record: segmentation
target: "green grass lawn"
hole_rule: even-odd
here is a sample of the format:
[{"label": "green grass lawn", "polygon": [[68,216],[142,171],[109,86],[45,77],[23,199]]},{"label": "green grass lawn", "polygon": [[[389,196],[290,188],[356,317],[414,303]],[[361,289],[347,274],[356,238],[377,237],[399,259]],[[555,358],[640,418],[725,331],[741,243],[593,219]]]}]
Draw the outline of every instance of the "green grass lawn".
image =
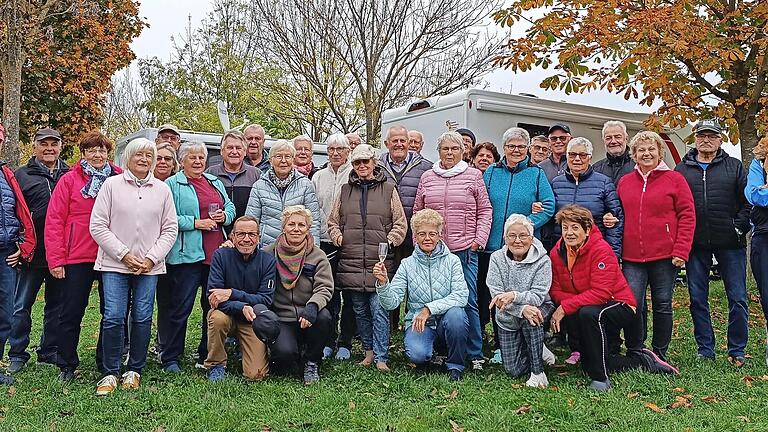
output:
[{"label": "green grass lawn", "polygon": [[[768,430],[768,371],[764,357],[765,329],[756,296],[751,297],[749,354],[754,356],[743,369],[737,370],[726,361],[724,340],[727,311],[721,283],[712,283],[712,304],[719,348],[717,361],[697,363],[685,288],[676,288],[675,330],[670,353],[671,361],[680,367],[682,373],[678,378],[634,372],[612,376],[613,390],[607,394],[597,394],[586,389],[587,379],[576,366],[546,369],[551,385],[548,389],[525,389],[523,379],[511,379],[495,364],[481,373],[468,372],[460,383],[450,383],[444,373],[422,374],[412,372],[403,359],[401,334],[394,335],[392,373],[384,375],[372,368],[364,369],[351,362],[330,361],[322,365],[320,383],[306,388],[298,379],[274,378],[251,384],[231,374],[224,382],[212,385],[187,362],[183,376],[166,376],[152,358],[143,376],[142,388],[137,391],[118,391],[104,399],[95,397],[94,356],[98,317],[98,299],[94,294],[85,320],[80,347],[82,376],[75,382],[64,386],[57,381],[57,369],[31,364],[17,375],[17,385],[0,389],[0,431],[281,431],[288,430],[327,431],[425,431],[580,430],[719,430]],[[199,311],[190,322],[187,352],[191,353],[198,337]],[[33,341],[39,339],[42,293],[35,307]],[[565,351],[555,350],[561,364]]]}]

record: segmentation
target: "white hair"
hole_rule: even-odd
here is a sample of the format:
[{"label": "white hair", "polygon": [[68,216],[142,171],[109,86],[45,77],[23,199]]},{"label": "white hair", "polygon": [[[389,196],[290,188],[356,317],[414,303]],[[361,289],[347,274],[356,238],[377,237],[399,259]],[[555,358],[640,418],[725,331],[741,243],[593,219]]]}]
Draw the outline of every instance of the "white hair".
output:
[{"label": "white hair", "polygon": [[394,125],[388,129],[386,136],[386,140],[388,141],[394,132],[401,131],[403,131],[407,138],[408,130],[405,126],[401,125]]},{"label": "white hair", "polygon": [[622,132],[625,137],[628,136],[627,128],[624,122],[618,121],[610,120],[612,121],[606,121],[603,126],[602,128],[601,135],[604,137],[607,129],[613,127],[619,127],[622,131]]},{"label": "white hair", "polygon": [[186,157],[189,153],[198,152],[202,152],[207,160],[208,150],[204,143],[197,141],[191,141],[182,143],[178,151],[178,158],[182,164]]},{"label": "white hair", "polygon": [[530,145],[530,137],[529,133],[525,129],[517,127],[511,127],[505,131],[502,137],[502,145],[506,145],[509,141],[514,140],[519,140],[524,141],[526,146]]},{"label": "white hair", "polygon": [[327,147],[334,146],[339,147],[350,148],[349,140],[345,134],[341,133],[336,133],[331,135],[327,138],[325,143]]},{"label": "white hair", "polygon": [[243,130],[243,134],[247,133],[248,130],[253,129],[257,131],[259,131],[263,134],[266,135],[266,131],[265,131],[264,127],[258,124],[253,124],[246,126]]},{"label": "white hair", "polygon": [[295,144],[302,141],[307,142],[310,144],[310,148],[314,147],[313,146],[313,140],[308,135],[304,134],[294,137],[292,141],[292,144],[295,149]]},{"label": "white hair", "polygon": [[292,144],[285,140],[277,140],[274,145],[270,148],[268,155],[271,159],[278,151],[287,150],[289,151],[292,157],[295,157],[296,151]]},{"label": "white hair", "polygon": [[591,156],[593,153],[593,146],[591,142],[587,138],[581,137],[575,137],[569,141],[566,151],[571,151],[573,147],[578,146],[584,146],[587,153]]},{"label": "white hair", "polygon": [[148,150],[152,152],[152,161],[150,171],[153,171],[155,167],[157,156],[157,147],[155,143],[145,138],[137,138],[130,141],[125,148],[122,158],[123,160],[123,168],[127,170],[129,161],[139,152]]},{"label": "white hair", "polygon": [[443,132],[438,138],[437,141],[437,148],[439,152],[440,147],[443,142],[447,142],[451,143],[456,144],[460,147],[460,152],[464,152],[464,146],[463,137],[458,133],[454,131]]},{"label": "white hair", "polygon": [[504,235],[506,236],[513,225],[519,224],[524,226],[527,230],[530,236],[534,234],[534,226],[529,218],[521,214],[513,214],[509,216],[504,225]]}]

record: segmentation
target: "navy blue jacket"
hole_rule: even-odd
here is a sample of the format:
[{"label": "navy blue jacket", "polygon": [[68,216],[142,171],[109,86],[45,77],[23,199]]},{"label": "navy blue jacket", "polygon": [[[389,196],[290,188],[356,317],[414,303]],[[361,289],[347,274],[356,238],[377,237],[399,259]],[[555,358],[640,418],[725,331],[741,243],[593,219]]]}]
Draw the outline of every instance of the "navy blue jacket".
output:
[{"label": "navy blue jacket", "polygon": [[[614,183],[609,177],[597,172],[596,173],[591,165],[586,171],[579,176],[578,183],[568,168],[564,174],[554,178],[552,185],[556,203],[556,213],[563,207],[570,204],[576,204],[586,208],[591,212],[597,226],[605,239],[610,245],[617,257],[621,257],[621,250],[624,219],[623,210]],[[603,216],[610,211],[619,221],[613,228],[607,229],[603,223]],[[561,229],[556,223],[555,230],[556,236],[560,237]]]},{"label": "navy blue jacket", "polygon": [[220,288],[225,289],[232,289],[232,294],[228,301],[220,303],[217,309],[227,314],[238,317],[243,317],[242,310],[244,306],[249,305],[263,304],[267,307],[271,306],[274,296],[275,266],[276,262],[274,256],[257,249],[247,262],[236,248],[220,248],[214,252],[211,263],[206,295],[212,289]]}]

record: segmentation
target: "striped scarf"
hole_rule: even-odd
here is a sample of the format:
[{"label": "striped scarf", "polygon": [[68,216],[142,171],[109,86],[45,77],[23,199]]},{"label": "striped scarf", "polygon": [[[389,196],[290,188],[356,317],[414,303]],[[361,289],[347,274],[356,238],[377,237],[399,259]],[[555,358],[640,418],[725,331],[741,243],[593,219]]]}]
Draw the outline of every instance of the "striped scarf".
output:
[{"label": "striped scarf", "polygon": [[282,234],[278,237],[275,249],[276,263],[276,267],[282,286],[287,290],[294,288],[298,281],[304,266],[306,256],[311,252],[314,245],[311,235],[308,234],[305,240],[298,246],[293,246],[288,243],[285,234]]}]

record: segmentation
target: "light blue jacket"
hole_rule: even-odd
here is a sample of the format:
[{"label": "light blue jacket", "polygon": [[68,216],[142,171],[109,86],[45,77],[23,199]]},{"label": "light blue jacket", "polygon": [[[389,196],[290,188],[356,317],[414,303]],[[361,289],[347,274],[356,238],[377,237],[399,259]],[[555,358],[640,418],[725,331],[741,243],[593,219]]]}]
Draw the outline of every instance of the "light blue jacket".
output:
[{"label": "light blue jacket", "polygon": [[[167,265],[184,264],[199,262],[205,259],[201,230],[195,229],[194,221],[201,218],[198,198],[195,189],[189,182],[185,174],[181,171],[166,180],[173,198],[177,213],[179,234],[166,260]],[[206,173],[202,175],[217,189],[224,202],[225,226],[230,225],[235,217],[235,207],[227,195],[223,184],[216,176]],[[222,233],[222,243],[224,238]]]},{"label": "light blue jacket", "polygon": [[282,194],[271,180],[269,175],[265,174],[255,182],[252,188],[245,214],[256,218],[260,223],[261,241],[263,245],[272,245],[282,232],[282,212],[286,207],[294,205],[304,205],[312,214],[312,225],[310,230],[316,245],[320,245],[320,228],[321,220],[320,211],[313,183],[309,178],[297,172],[295,177]]},{"label": "light blue jacket", "polygon": [[383,309],[392,310],[399,307],[407,291],[408,298],[405,323],[407,329],[413,317],[425,306],[431,311],[431,317],[426,323],[433,327],[437,324],[434,317],[445,314],[451,307],[465,307],[468,299],[468,290],[464,277],[460,260],[456,255],[452,254],[441,240],[437,247],[429,257],[417,246],[411,256],[403,260],[393,279],[389,282],[376,288]]}]

